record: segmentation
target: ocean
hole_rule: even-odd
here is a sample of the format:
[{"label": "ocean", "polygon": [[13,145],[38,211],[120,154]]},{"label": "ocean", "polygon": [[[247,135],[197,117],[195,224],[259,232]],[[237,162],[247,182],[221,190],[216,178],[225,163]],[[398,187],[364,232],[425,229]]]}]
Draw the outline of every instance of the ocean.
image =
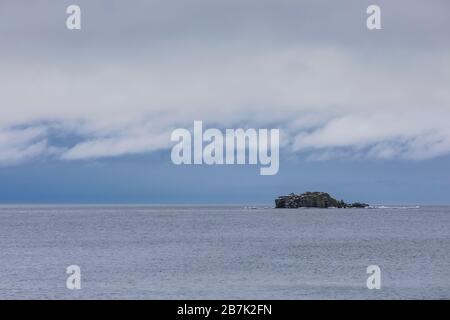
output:
[{"label": "ocean", "polygon": [[[264,207],[222,206],[0,206],[0,299],[450,299],[450,206],[384,207],[365,209],[276,209]],[[81,274],[81,290],[68,290],[66,268],[72,265],[80,266]],[[366,283],[369,276],[366,268],[372,264],[380,267],[381,289],[369,290]]]}]

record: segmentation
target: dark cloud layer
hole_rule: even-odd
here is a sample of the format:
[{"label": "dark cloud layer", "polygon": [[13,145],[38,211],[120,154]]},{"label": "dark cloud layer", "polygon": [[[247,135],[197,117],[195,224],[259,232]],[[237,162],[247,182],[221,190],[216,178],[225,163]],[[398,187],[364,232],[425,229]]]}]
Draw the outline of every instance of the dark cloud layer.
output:
[{"label": "dark cloud layer", "polygon": [[[385,158],[401,157],[419,159],[450,153],[450,132],[446,121],[450,116],[450,48],[448,40],[450,3],[446,1],[333,1],[243,0],[213,1],[209,0],[177,1],[76,1],[82,7],[82,31],[70,31],[65,28],[65,9],[72,1],[20,1],[0,2],[0,71],[0,162],[7,163],[46,155],[74,159],[141,153],[169,147],[168,134],[175,126],[191,124],[196,118],[217,125],[230,126],[246,123],[252,127],[276,123],[285,133],[284,145],[292,152],[315,151],[313,158],[329,158],[345,153]],[[374,2],[382,7],[382,31],[369,31],[366,27],[366,7]],[[82,137],[76,144],[52,146],[51,131]],[[18,130],[16,126],[25,126],[27,130]]]}]

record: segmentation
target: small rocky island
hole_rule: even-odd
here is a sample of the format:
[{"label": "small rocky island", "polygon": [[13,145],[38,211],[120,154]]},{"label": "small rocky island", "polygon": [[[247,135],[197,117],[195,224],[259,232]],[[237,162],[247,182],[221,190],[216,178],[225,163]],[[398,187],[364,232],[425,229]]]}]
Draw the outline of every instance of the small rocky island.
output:
[{"label": "small rocky island", "polygon": [[298,195],[292,193],[286,196],[282,196],[278,197],[275,201],[276,208],[365,208],[370,206],[364,203],[356,203],[348,204],[341,200],[339,201],[331,197],[328,193],[322,192],[308,192]]}]

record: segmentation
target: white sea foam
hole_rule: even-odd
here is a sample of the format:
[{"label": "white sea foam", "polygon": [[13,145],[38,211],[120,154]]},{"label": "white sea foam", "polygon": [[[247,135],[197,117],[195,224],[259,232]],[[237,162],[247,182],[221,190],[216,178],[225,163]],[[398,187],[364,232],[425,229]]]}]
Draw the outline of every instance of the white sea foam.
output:
[{"label": "white sea foam", "polygon": [[370,206],[367,208],[372,209],[420,209],[420,206],[386,206],[380,205],[382,206]]}]

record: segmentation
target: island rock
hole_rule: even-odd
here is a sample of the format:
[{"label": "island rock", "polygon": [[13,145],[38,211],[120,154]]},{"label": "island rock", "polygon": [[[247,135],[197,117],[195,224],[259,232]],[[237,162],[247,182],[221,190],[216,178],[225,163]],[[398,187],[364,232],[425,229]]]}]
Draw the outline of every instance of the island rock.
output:
[{"label": "island rock", "polygon": [[341,200],[337,200],[332,197],[327,193],[323,192],[307,192],[299,195],[292,193],[286,196],[282,196],[278,197],[275,201],[276,208],[334,208],[365,208],[370,205],[363,203],[359,203],[348,204]]}]

